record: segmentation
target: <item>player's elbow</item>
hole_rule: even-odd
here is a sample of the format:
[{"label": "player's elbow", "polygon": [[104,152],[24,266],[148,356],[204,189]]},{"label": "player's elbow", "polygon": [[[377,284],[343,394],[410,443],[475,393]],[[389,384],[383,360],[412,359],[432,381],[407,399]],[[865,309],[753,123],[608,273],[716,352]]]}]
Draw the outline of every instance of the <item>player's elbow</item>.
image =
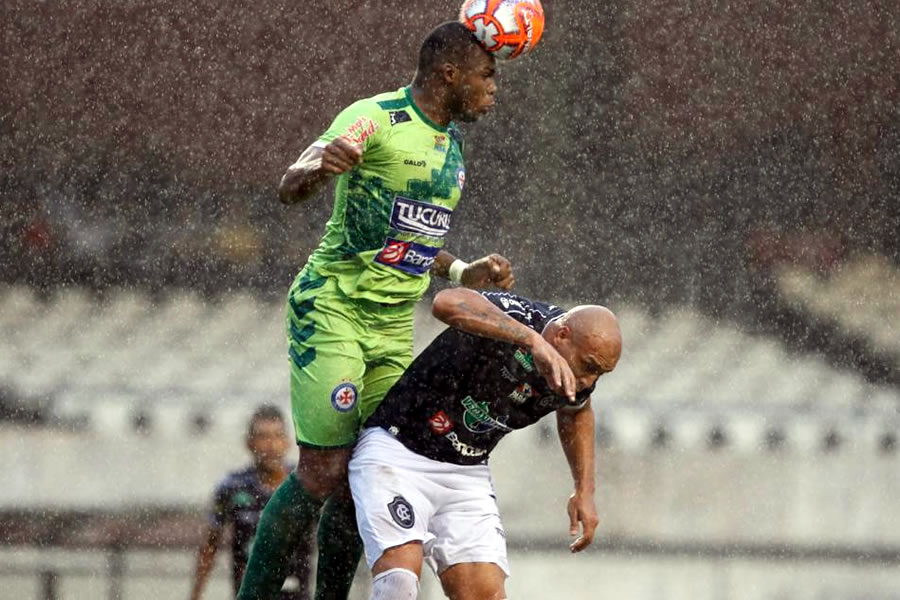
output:
[{"label": "player's elbow", "polygon": [[453,314],[454,304],[451,294],[452,290],[443,290],[437,293],[432,304],[432,315],[437,319],[443,322],[447,323]]},{"label": "player's elbow", "polygon": [[452,327],[456,327],[459,321],[467,316],[467,309],[466,298],[473,292],[464,288],[452,288],[440,291],[435,297],[432,304],[432,315],[439,320]]}]

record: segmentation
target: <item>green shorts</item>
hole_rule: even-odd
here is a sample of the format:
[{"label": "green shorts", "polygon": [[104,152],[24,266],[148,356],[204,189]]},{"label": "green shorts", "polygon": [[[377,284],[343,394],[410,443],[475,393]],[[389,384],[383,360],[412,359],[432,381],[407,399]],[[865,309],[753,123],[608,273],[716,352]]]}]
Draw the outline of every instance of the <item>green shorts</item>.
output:
[{"label": "green shorts", "polygon": [[286,322],[291,370],[291,395],[292,415],[298,444],[305,447],[322,448],[350,447],[354,444],[361,425],[374,411],[380,401],[412,361],[413,301],[392,305],[348,298],[339,290],[334,278],[314,276],[305,268],[295,280],[288,295]]}]

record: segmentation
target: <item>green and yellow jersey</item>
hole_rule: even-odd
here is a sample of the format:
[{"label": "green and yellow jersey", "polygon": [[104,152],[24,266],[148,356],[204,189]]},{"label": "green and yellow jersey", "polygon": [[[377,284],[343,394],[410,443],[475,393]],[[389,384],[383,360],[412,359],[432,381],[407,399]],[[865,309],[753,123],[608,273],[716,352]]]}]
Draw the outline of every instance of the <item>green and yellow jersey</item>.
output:
[{"label": "green and yellow jersey", "polygon": [[410,89],[406,87],[355,102],[339,114],[315,145],[323,146],[341,135],[362,147],[362,162],[337,178],[334,207],[321,242],[308,260],[305,277],[326,276],[335,278],[343,295],[384,303],[396,303],[421,298],[430,283],[429,270],[450,227],[452,213],[458,203],[465,181],[461,135],[454,125],[443,127],[432,122],[413,102]]}]

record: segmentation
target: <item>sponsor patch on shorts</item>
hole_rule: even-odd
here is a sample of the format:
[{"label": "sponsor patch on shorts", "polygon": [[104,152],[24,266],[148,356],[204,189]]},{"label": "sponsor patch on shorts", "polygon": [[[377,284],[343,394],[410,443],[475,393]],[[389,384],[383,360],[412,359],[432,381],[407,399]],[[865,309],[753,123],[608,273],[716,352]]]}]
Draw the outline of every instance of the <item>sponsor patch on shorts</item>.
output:
[{"label": "sponsor patch on shorts", "polygon": [[354,384],[350,382],[343,382],[335,387],[331,394],[331,402],[334,409],[340,412],[347,412],[351,410],[355,407],[358,395],[357,390]]},{"label": "sponsor patch on shorts", "polygon": [[412,506],[401,496],[395,496],[393,500],[387,505],[392,518],[396,524],[405,529],[409,529],[413,527],[415,523],[415,517]]}]

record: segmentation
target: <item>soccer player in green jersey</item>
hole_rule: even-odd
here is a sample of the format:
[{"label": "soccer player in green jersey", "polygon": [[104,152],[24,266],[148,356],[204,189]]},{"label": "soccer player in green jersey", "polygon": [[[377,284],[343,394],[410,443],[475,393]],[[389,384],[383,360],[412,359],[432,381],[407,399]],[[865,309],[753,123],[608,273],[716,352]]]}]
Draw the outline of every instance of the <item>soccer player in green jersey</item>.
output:
[{"label": "soccer player in green jersey", "polygon": [[409,87],[358,101],[341,112],[322,136],[284,174],[279,190],[280,199],[289,205],[304,200],[337,175],[334,209],[323,239],[295,280],[289,292],[287,314],[293,422],[300,451],[297,468],[277,490],[263,512],[238,600],[270,600],[281,586],[292,550],[320,512],[316,600],[346,599],[361,552],[352,501],[347,486],[347,464],[360,427],[412,360],[413,307],[428,287],[431,273],[471,287],[511,287],[514,281],[508,260],[495,253],[467,264],[441,248],[465,182],[461,137],[453,121],[474,121],[493,107],[496,89],[494,59],[460,23],[451,22],[439,26],[427,36],[421,48],[415,78]]}]

